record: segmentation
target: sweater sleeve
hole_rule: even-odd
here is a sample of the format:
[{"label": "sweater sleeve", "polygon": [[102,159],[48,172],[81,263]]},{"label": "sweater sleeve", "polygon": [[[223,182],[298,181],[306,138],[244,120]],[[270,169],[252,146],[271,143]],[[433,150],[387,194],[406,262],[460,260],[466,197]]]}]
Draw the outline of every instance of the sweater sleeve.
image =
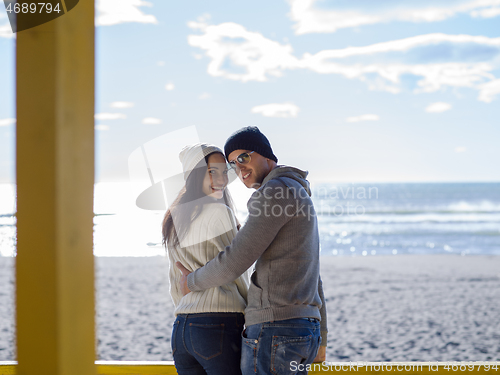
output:
[{"label": "sweater sleeve", "polygon": [[249,213],[247,221],[230,244],[213,259],[204,266],[189,274],[187,280],[188,288],[192,291],[199,291],[226,284],[236,279],[248,269],[262,254],[270,245],[279,231],[295,214],[296,210],[293,198],[289,196],[285,197],[276,193],[275,189],[283,189],[281,182],[273,180],[266,184],[266,189],[258,190],[253,194],[247,205]]},{"label": "sweater sleeve", "polygon": [[319,277],[318,282],[318,292],[321,299],[322,305],[320,309],[321,321],[320,327],[322,340],[321,342],[321,346],[327,346],[327,336],[328,332],[327,323],[327,309],[322,286],[322,282],[321,277]]}]

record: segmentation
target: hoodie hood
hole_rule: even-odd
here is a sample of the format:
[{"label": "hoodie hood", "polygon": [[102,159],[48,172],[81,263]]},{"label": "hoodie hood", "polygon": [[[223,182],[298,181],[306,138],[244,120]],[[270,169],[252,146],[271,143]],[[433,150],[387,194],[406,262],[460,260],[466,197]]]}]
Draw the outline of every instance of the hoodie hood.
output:
[{"label": "hoodie hood", "polygon": [[284,177],[292,179],[296,181],[302,185],[306,191],[309,196],[311,196],[310,183],[306,180],[307,174],[308,176],[308,171],[304,171],[294,167],[287,166],[279,165],[271,171],[264,179],[261,185],[262,187],[271,179]]}]

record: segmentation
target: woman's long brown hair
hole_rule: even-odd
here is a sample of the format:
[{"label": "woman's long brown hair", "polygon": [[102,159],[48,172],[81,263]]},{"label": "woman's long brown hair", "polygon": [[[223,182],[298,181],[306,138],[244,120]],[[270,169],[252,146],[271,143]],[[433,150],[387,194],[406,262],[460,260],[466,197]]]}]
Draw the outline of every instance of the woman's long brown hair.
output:
[{"label": "woman's long brown hair", "polygon": [[[164,217],[162,227],[162,243],[164,246],[169,245],[173,247],[178,246],[180,242],[179,238],[182,238],[188,231],[192,222],[201,212],[203,208],[203,204],[193,204],[193,202],[202,197],[206,196],[202,189],[203,181],[207,172],[209,156],[219,152],[213,152],[200,161],[190,173],[185,184],[174,201],[168,209]],[[234,208],[232,200],[228,191],[224,189],[222,198],[215,201],[226,204],[234,213]],[[179,210],[176,216],[175,224],[172,216],[172,212],[182,206],[182,210]]]}]

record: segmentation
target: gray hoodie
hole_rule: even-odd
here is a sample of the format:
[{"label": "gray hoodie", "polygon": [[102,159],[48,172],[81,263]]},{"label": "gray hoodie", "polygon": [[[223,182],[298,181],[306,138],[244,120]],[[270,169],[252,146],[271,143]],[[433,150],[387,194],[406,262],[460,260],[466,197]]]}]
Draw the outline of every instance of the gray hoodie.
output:
[{"label": "gray hoodie", "polygon": [[278,166],[265,177],[259,189],[253,193],[247,204],[249,214],[248,219],[229,246],[204,266],[190,274],[187,281],[189,289],[194,292],[226,284],[236,279],[255,262],[255,270],[252,275],[248,296],[248,304],[245,310],[245,321],[246,325],[305,317],[321,319],[322,346],[326,346],[326,335],[327,331],[326,312],[319,270],[319,235],[316,215],[310,195],[309,183],[306,179],[307,173],[296,168],[284,166]]}]

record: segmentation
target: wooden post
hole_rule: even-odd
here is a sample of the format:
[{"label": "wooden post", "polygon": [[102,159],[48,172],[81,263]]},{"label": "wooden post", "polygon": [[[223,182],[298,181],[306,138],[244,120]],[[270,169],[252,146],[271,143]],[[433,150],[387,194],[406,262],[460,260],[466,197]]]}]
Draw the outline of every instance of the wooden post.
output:
[{"label": "wooden post", "polygon": [[95,373],[93,226],[94,140],[94,1],[81,0],[77,6],[67,14],[52,21],[17,34],[16,67],[17,133],[16,137],[17,213],[16,301],[18,375],[87,375]]}]

